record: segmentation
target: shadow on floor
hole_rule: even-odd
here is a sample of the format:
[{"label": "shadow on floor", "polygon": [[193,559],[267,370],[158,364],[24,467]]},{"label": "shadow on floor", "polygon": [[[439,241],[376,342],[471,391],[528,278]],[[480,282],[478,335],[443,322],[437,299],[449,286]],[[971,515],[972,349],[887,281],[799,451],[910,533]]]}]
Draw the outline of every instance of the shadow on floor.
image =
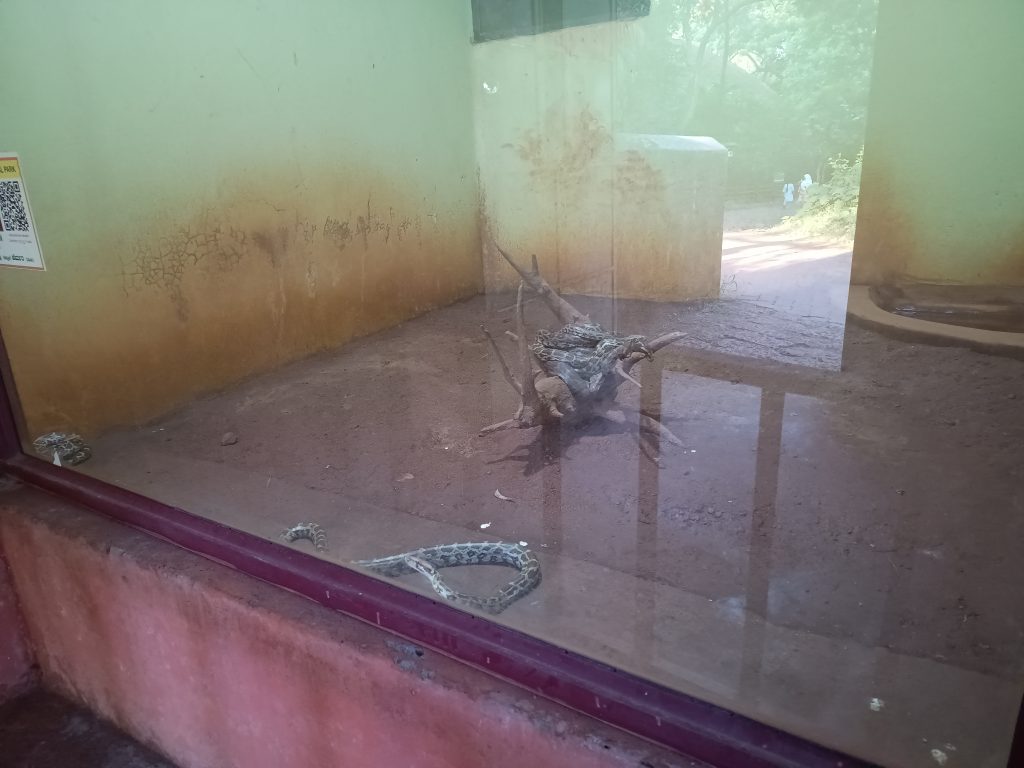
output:
[{"label": "shadow on floor", "polygon": [[36,690],[0,707],[0,754],[5,768],[131,768],[175,768],[175,766],[113,726],[89,712],[52,693]]}]

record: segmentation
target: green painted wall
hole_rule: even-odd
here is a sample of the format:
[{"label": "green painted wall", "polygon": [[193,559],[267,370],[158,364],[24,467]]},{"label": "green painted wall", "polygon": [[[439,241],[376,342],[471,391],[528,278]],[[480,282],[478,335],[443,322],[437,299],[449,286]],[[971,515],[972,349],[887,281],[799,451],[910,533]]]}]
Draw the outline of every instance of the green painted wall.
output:
[{"label": "green painted wall", "polygon": [[875,66],[869,110],[860,206],[853,261],[854,282],[867,283],[904,280],[974,284],[1024,284],[1024,44],[1024,3],[1019,0],[978,0],[969,4],[952,0],[881,0]]},{"label": "green painted wall", "polygon": [[150,418],[189,397],[480,291],[481,281],[469,55],[469,2],[308,0],[137,2],[130,0],[6,0],[0,3],[0,69],[11,74],[0,87],[0,149],[20,152],[48,272],[0,271],[0,316],[32,435],[54,427],[91,431]]},{"label": "green painted wall", "polygon": [[[669,65],[671,48],[682,44],[671,39],[672,3],[654,0],[650,15],[633,21],[616,21],[473,45],[475,126],[486,235],[527,264],[531,253],[537,254],[543,274],[564,292],[672,300],[717,295],[720,277],[721,215],[725,157],[683,157],[683,153],[644,149],[630,134],[679,134],[669,93],[678,93]],[[484,262],[488,290],[512,287],[515,275],[491,248]]]}]

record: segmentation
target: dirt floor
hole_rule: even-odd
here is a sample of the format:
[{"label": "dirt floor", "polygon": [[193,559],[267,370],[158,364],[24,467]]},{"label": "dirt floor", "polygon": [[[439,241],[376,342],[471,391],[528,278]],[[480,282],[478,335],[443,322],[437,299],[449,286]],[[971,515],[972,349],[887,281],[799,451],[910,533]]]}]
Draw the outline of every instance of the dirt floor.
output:
[{"label": "dirt floor", "polygon": [[[687,338],[634,369],[644,386],[643,399],[685,443],[661,446],[661,467],[641,455],[635,418],[546,434],[535,428],[478,436],[480,427],[512,416],[517,402],[478,328],[483,321],[498,333],[512,327],[511,296],[477,297],[202,399],[156,424],[104,435],[82,471],[272,538],[297,521],[317,521],[328,531],[330,558],[345,561],[463,540],[524,541],[538,554],[545,577],[540,587],[496,619],[817,740],[889,765],[995,766],[1005,759],[1021,693],[1024,610],[1019,599],[1019,561],[1024,522],[1024,363],[960,350],[908,344],[843,324],[844,295],[833,283],[850,262],[843,250],[762,237],[743,258],[730,263],[727,243],[723,300],[678,305],[570,297],[607,327],[651,337],[668,330],[686,330]],[[536,300],[526,312],[530,327],[555,327],[554,317]],[[471,592],[484,590],[479,567],[450,577]],[[642,396],[628,383],[619,392],[626,414],[635,413]],[[406,580],[409,588],[433,595],[419,576]],[[496,568],[490,585],[499,585],[509,573]],[[816,269],[832,283],[807,278]],[[798,280],[811,281],[786,297]]]},{"label": "dirt floor", "polygon": [[99,719],[91,713],[51,693],[40,689],[0,706],[0,754],[4,768],[174,768],[173,764],[136,742],[113,726]]}]

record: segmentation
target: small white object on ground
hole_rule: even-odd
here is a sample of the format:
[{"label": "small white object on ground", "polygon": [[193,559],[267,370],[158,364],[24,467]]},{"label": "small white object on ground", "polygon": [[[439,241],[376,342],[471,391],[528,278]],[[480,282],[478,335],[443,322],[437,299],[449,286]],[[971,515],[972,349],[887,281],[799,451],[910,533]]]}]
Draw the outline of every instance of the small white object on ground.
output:
[{"label": "small white object on ground", "polygon": [[931,751],[931,755],[934,760],[940,765],[945,765],[948,759],[946,753],[939,749],[933,748]]},{"label": "small white object on ground", "polygon": [[409,480],[414,479],[414,475],[410,473],[405,473],[396,478],[396,482],[404,482]]},{"label": "small white object on ground", "polygon": [[499,490],[495,489],[494,496],[498,499],[504,501],[513,502],[514,500],[504,495]]},{"label": "small white object on ground", "polygon": [[881,710],[885,705],[884,699],[877,698],[871,698],[869,701],[869,706],[871,710],[877,712]]},{"label": "small white object on ground", "polygon": [[491,523],[489,522],[487,522],[480,525],[481,530],[482,529],[485,529],[489,527],[490,527]]}]

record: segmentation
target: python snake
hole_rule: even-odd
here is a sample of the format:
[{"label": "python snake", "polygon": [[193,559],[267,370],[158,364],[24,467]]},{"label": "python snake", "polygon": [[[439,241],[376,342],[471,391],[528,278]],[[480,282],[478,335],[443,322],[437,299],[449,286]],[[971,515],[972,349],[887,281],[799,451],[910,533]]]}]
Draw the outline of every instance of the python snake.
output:
[{"label": "python snake", "polygon": [[638,335],[618,335],[610,333],[597,324],[576,322],[565,326],[557,332],[539,330],[530,349],[545,373],[562,379],[575,397],[584,399],[600,396],[604,387],[617,384],[617,379],[610,375],[619,362],[635,353],[640,353],[649,359],[654,355],[647,345],[645,337]]},{"label": "python snake", "polygon": [[33,445],[37,454],[51,460],[57,465],[75,466],[88,460],[91,456],[91,449],[79,434],[56,432],[51,432],[35,439]]},{"label": "python snake", "polygon": [[[352,561],[351,565],[367,569],[379,575],[393,578],[418,572],[426,577],[434,591],[444,599],[493,614],[498,614],[537,587],[541,581],[540,565],[533,553],[521,545],[502,542],[469,542],[428,547],[381,558]],[[519,575],[500,589],[495,595],[484,598],[459,592],[446,585],[437,570],[443,568],[470,565],[498,565],[518,569]],[[281,534],[288,543],[304,538],[311,541],[318,552],[325,552],[327,544],[326,534],[317,523],[298,523]]]}]

